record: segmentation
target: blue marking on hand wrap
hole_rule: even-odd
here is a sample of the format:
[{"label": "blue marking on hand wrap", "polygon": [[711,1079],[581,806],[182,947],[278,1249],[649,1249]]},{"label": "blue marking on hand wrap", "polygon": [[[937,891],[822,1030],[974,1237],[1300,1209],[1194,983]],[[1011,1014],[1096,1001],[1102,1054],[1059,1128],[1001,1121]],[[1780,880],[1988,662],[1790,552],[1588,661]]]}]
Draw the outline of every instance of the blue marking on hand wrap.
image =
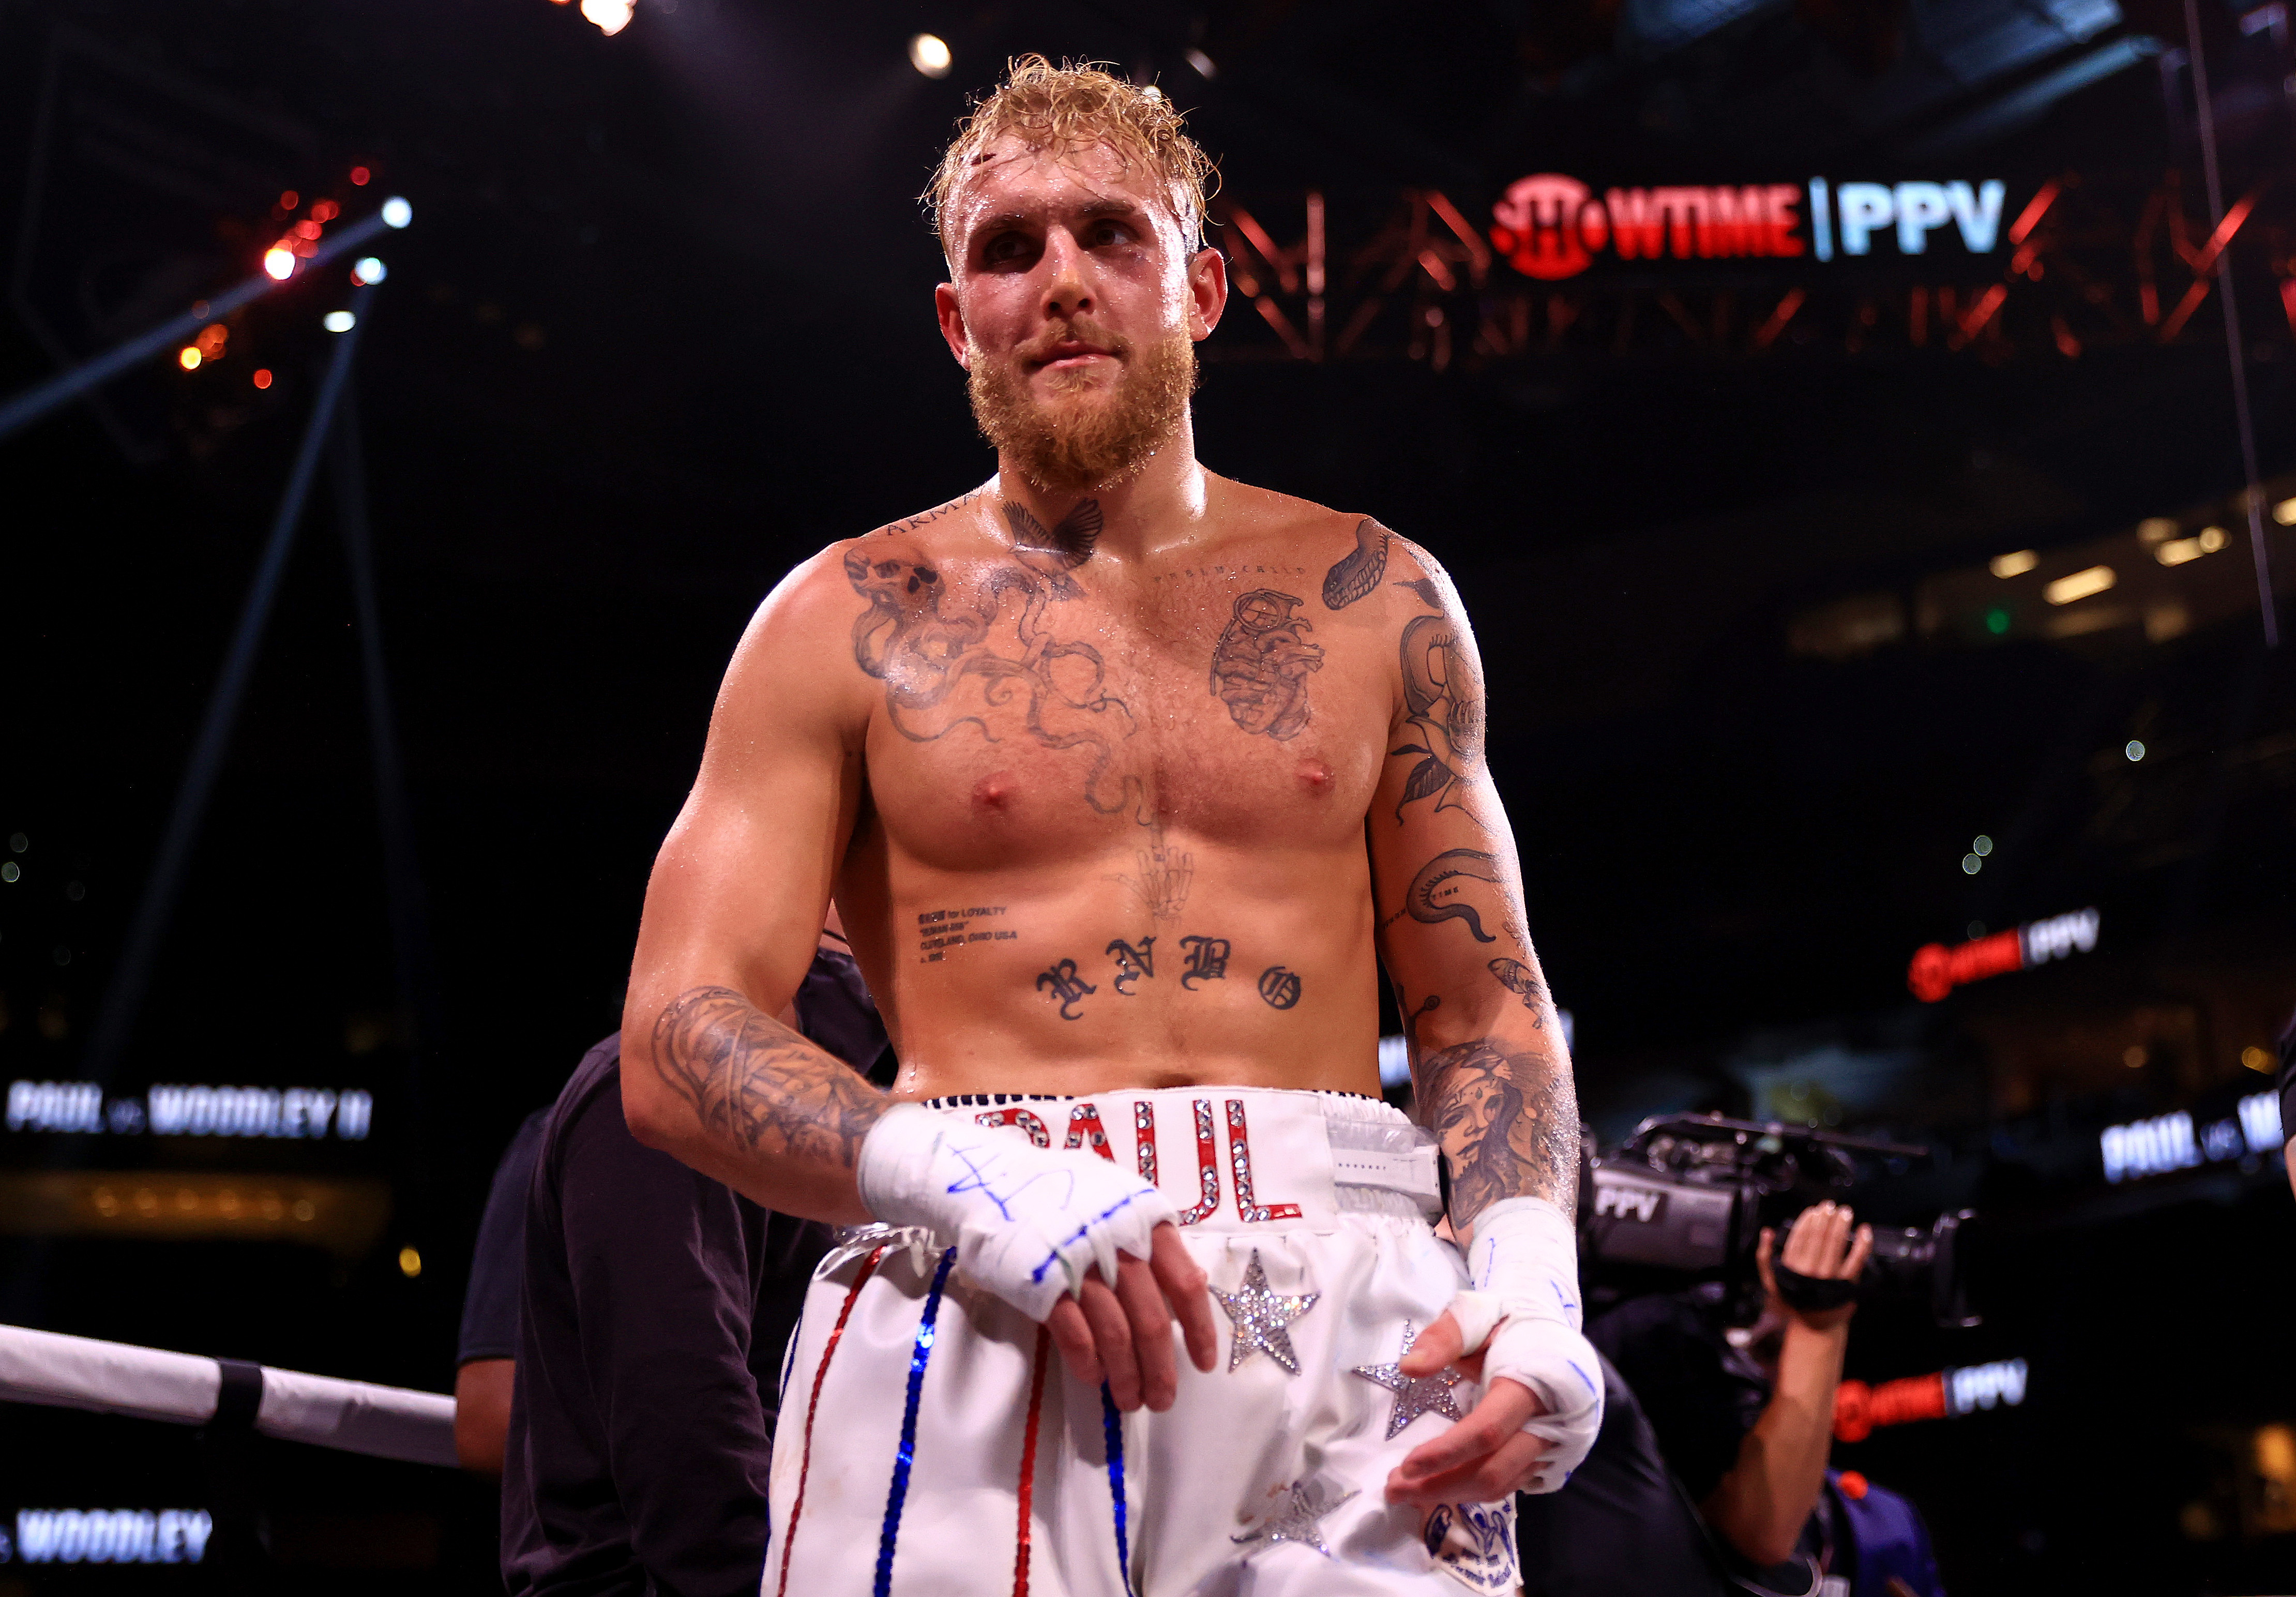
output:
[{"label": "blue marking on hand wrap", "polygon": [[891,1569],[914,1456],[922,1382],[935,1339],[938,1312],[956,1251],[953,1248],[944,1251],[930,1289],[914,1344],[908,1375],[904,1416],[881,1537],[873,1588],[874,1597],[890,1597]]},{"label": "blue marking on hand wrap", "polygon": [[1062,1169],[1039,1170],[1002,1194],[989,1185],[989,1175],[996,1167],[994,1159],[987,1172],[975,1159],[972,1149],[950,1142],[949,1151],[965,1164],[972,1176],[949,1184],[945,1191],[952,1195],[978,1191],[998,1208],[1001,1216],[1008,1222],[1014,1219],[1009,1203],[1037,1181],[1061,1180],[1068,1183],[1069,1192],[1062,1203],[1074,1196],[1075,1177],[1072,1172]]},{"label": "blue marking on hand wrap", "polygon": [[1146,1194],[1134,1192],[1080,1225],[1075,1232],[1062,1241],[1031,1274],[1031,1283],[1040,1283],[1047,1272],[1061,1257],[1061,1249],[1086,1235],[1092,1226],[1107,1219]]},{"label": "blue marking on hand wrap", "polygon": [[1127,1597],[1132,1597],[1134,1590],[1130,1578],[1127,1518],[1127,1509],[1120,1413],[1114,1405],[1108,1385],[1104,1380],[1100,1389],[1103,1399],[1105,1443],[1112,1503],[1114,1533],[1119,1572]]}]

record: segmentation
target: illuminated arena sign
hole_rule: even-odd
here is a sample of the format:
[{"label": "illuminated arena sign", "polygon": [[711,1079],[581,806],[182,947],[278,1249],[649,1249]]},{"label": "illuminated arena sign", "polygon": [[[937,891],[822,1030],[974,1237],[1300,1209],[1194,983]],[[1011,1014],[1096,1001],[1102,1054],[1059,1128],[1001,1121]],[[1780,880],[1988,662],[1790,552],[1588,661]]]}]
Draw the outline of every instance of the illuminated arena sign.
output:
[{"label": "illuminated arena sign", "polygon": [[2197,1127],[2190,1113],[2179,1111],[2109,1127],[2100,1134],[2100,1150],[2107,1181],[2112,1183],[2217,1163],[2267,1155],[2282,1149],[2284,1140],[2277,1094],[2267,1090],[2241,1099],[2234,1114]]},{"label": "illuminated arena sign", "polygon": [[1566,175],[1546,173],[1518,178],[1496,202],[1489,237],[1500,254],[1526,276],[1548,282],[1578,275],[1607,251],[1626,261],[1810,257],[1819,262],[1868,256],[1880,246],[1906,257],[1925,254],[1932,234],[1950,227],[1970,255],[1989,255],[1998,243],[2006,186],[2002,180],[1895,183],[1848,182],[1836,187],[1822,176],[1797,184],[1611,187],[1598,196],[1586,183]]},{"label": "illuminated arena sign", "polygon": [[1956,987],[2003,973],[2026,969],[2095,948],[2101,922],[2097,910],[2088,908],[2024,925],[1952,946],[1931,943],[1916,951],[1908,968],[1907,985],[1912,993],[1924,1003],[1941,1002]]},{"label": "illuminated arena sign", "polygon": [[357,1142],[368,1137],[374,1106],[371,1093],[355,1089],[154,1085],[145,1094],[106,1097],[99,1083],[15,1080],[8,1086],[4,1122],[6,1130],[60,1133],[277,1138]]},{"label": "illuminated arena sign", "polygon": [[1833,1431],[1837,1440],[1851,1444],[1864,1439],[1877,1427],[1929,1420],[1964,1416],[1979,1411],[2021,1405],[2026,1395],[2029,1370],[2025,1360],[2013,1359],[1888,1381],[1874,1386],[1855,1380],[1843,1380],[1836,1388]]},{"label": "illuminated arena sign", "polygon": [[15,1560],[28,1564],[195,1564],[201,1561],[212,1531],[212,1518],[205,1510],[135,1510],[24,1509],[17,1511],[12,1549],[0,1547],[0,1561],[5,1561],[12,1551]]}]

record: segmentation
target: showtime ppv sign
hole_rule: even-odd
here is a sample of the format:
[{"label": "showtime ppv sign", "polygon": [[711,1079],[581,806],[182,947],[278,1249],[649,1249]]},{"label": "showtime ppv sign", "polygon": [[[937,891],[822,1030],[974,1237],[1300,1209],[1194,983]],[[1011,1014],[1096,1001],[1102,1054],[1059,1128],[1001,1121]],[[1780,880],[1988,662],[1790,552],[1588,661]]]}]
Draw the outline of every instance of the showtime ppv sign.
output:
[{"label": "showtime ppv sign", "polygon": [[1577,177],[1540,173],[1516,180],[1495,205],[1489,238],[1500,254],[1526,276],[1551,282],[1581,274],[1606,251],[1625,261],[1811,257],[1820,262],[1870,255],[1880,240],[1906,257],[1926,253],[1932,235],[1950,226],[1969,254],[1990,254],[1998,243],[2006,186],[2001,180],[1841,184],[1837,192],[1827,178],[1813,177],[1806,184],[1610,188],[1599,195]]},{"label": "showtime ppv sign", "polygon": [[1939,1003],[1956,987],[1990,977],[2027,969],[2095,948],[2102,919],[2093,907],[2023,925],[1950,947],[1937,943],[1918,948],[1908,965],[1908,989],[1923,1003]]},{"label": "showtime ppv sign", "polygon": [[1874,1428],[1926,1420],[1962,1417],[1982,1410],[2021,1405],[2027,1393],[2029,1367],[2021,1357],[1889,1381],[1874,1386],[1849,1379],[1840,1383],[1834,1395],[1833,1433],[1836,1439],[1849,1444],[1864,1440]]}]

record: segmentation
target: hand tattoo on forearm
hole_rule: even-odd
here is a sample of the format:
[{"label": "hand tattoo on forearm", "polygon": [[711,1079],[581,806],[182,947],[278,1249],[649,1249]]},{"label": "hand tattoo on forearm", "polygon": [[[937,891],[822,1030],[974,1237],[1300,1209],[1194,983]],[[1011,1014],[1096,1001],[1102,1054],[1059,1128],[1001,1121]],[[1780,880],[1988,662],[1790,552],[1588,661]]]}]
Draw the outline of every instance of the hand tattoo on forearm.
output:
[{"label": "hand tattoo on forearm", "polygon": [[656,1020],[651,1041],[661,1078],[693,1108],[703,1128],[746,1153],[853,1167],[863,1139],[891,1101],[853,1069],[758,1010],[735,989],[710,985],[689,989],[667,1006]]},{"label": "hand tattoo on forearm", "polygon": [[1497,1038],[1486,1037],[1422,1056],[1417,1071],[1427,1124],[1436,1132],[1450,1172],[1450,1215],[1455,1227],[1466,1228],[1482,1210],[1508,1197],[1534,1196],[1553,1202],[1568,1216],[1574,1211],[1578,1175],[1578,1118],[1569,1070],[1543,1052],[1519,1048]]}]

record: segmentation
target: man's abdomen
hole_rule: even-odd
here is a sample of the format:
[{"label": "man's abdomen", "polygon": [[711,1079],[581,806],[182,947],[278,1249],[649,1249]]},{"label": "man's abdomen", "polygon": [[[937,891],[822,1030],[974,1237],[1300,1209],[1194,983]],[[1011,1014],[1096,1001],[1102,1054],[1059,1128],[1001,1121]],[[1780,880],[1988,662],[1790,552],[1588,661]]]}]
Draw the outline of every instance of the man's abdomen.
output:
[{"label": "man's abdomen", "polygon": [[1377,977],[1368,881],[1360,846],[1332,857],[1318,849],[1287,858],[1235,861],[1213,849],[1177,840],[1052,868],[975,875],[891,868],[883,906],[869,913],[867,885],[840,891],[840,905],[902,1062],[902,1096],[970,1092],[1067,1093],[1202,1083],[1376,1092]]}]

